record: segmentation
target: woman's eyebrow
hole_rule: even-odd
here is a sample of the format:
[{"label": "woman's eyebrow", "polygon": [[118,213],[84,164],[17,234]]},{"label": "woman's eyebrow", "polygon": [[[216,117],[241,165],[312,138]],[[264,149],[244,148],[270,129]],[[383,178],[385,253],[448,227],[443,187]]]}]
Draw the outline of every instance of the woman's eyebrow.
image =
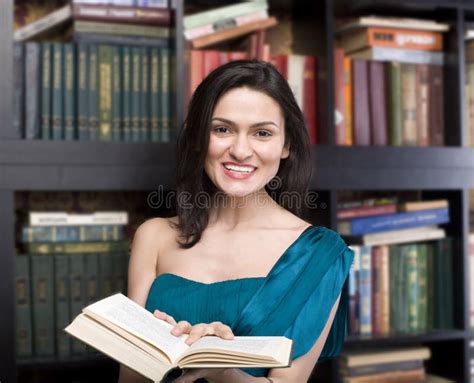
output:
[{"label": "woman's eyebrow", "polygon": [[[250,126],[251,127],[257,127],[269,125],[273,125],[279,129],[279,126],[275,123],[271,121],[263,121],[261,122],[255,123]],[[213,121],[217,120],[228,124],[233,126],[237,125],[232,121],[224,118],[219,117],[215,117],[211,119]]]}]

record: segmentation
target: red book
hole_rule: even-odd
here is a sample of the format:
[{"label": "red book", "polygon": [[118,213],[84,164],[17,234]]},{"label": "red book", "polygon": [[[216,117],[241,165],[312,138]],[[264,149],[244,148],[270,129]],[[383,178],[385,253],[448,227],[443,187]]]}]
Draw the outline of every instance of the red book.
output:
[{"label": "red book", "polygon": [[317,103],[316,86],[316,56],[306,56],[305,59],[303,79],[303,110],[310,140],[310,144],[317,144],[317,130],[316,107]]},{"label": "red book", "polygon": [[388,205],[370,206],[366,206],[350,208],[338,210],[337,215],[337,219],[347,219],[359,217],[375,216],[377,215],[392,214],[397,212],[397,204],[386,204]]},{"label": "red book", "polygon": [[117,6],[111,5],[87,4],[73,4],[73,17],[75,20],[98,21],[113,23],[141,24],[159,26],[167,26],[171,24],[171,14],[169,9],[160,9],[136,7]]},{"label": "red book", "polygon": [[214,69],[218,68],[220,64],[220,52],[216,50],[204,50],[203,72],[203,78],[207,77],[207,75],[211,73]]},{"label": "red book", "polygon": [[385,98],[386,93],[384,63],[377,61],[369,61],[369,77],[370,91],[369,95],[370,101],[370,117],[371,139],[371,145],[379,145],[386,146],[388,142],[387,137],[386,103]]},{"label": "red book", "polygon": [[334,71],[335,87],[334,91],[335,95],[335,141],[337,145],[345,145],[346,138],[344,117],[345,113],[345,97],[344,92],[345,88],[344,73],[344,53],[343,49],[339,48],[334,48]]}]

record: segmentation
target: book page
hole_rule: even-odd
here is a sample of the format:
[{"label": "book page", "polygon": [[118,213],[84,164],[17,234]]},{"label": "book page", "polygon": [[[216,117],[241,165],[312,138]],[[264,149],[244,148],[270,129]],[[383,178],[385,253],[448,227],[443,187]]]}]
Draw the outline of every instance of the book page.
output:
[{"label": "book page", "polygon": [[268,337],[260,336],[254,337],[238,336],[231,340],[227,340],[214,336],[206,336],[195,342],[184,355],[189,355],[200,352],[221,350],[225,352],[241,354],[246,354],[254,356],[275,357],[283,346],[281,345],[291,346],[292,341],[290,339],[283,337]]},{"label": "book page", "polygon": [[99,321],[103,318],[122,328],[132,334],[150,343],[164,352],[173,360],[190,348],[184,342],[188,335],[183,333],[179,338],[169,333],[173,327],[172,325],[155,317],[147,310],[122,294],[117,294],[86,307],[83,311],[94,318]]}]

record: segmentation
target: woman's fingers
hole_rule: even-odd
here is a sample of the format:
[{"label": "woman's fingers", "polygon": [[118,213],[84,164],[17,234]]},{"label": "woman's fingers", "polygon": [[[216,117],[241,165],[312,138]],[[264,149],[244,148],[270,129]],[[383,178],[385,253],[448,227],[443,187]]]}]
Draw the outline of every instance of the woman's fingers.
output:
[{"label": "woman's fingers", "polygon": [[169,323],[173,325],[176,325],[176,322],[173,317],[167,314],[166,313],[156,309],[153,313],[154,316]]},{"label": "woman's fingers", "polygon": [[192,326],[189,322],[185,321],[179,321],[171,331],[172,334],[178,336],[182,334],[183,333],[189,333],[191,330]]},{"label": "woman's fingers", "polygon": [[234,335],[230,327],[221,323],[222,322],[218,322],[219,324],[215,326],[215,335],[225,339],[233,339]]},{"label": "woman's fingers", "polygon": [[190,345],[202,337],[208,335],[215,335],[220,337],[224,339],[233,339],[233,332],[229,326],[225,325],[221,322],[213,322],[209,324],[199,324],[194,326],[193,325],[188,337],[185,342],[186,344]]}]

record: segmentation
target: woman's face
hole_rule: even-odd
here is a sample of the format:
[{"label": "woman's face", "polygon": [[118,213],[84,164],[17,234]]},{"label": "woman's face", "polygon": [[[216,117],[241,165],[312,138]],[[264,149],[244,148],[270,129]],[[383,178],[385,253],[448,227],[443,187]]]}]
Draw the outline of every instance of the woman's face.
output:
[{"label": "woman's face", "polygon": [[207,174],[217,188],[230,196],[242,197],[262,189],[277,173],[281,159],[288,158],[289,150],[284,147],[285,130],[283,113],[279,105],[275,100],[264,93],[244,87],[233,89],[225,93],[218,101],[214,110],[207,155],[205,162],[205,170]]}]

